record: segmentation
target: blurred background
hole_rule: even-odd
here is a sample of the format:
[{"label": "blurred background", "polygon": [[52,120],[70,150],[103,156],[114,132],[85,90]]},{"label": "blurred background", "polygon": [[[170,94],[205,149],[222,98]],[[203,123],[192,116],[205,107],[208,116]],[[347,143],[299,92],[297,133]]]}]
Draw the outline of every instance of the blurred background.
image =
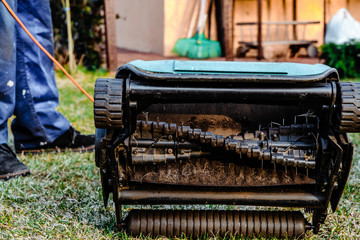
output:
[{"label": "blurred background", "polygon": [[[352,36],[348,33],[340,31],[345,28],[340,24],[348,26],[349,31],[354,31],[354,23],[359,25],[360,15],[360,0],[220,0],[69,0],[51,0],[53,19],[56,56],[62,63],[67,64],[72,55],[76,64],[85,66],[89,70],[104,68],[114,71],[122,64],[135,59],[153,60],[160,59],[185,59],[189,57],[197,59],[209,58],[207,52],[200,54],[186,54],[189,52],[177,52],[175,47],[180,39],[185,39],[187,46],[196,45],[196,41],[191,43],[189,39],[196,37],[198,32],[203,32],[210,43],[217,42],[221,48],[221,53],[214,56],[213,60],[258,61],[285,61],[309,63],[316,63],[321,62],[337,68],[342,76],[349,77],[359,77],[359,46],[360,36]],[[72,35],[69,39],[67,15],[69,13],[71,21],[70,26]],[[325,41],[328,32],[333,32],[331,41]],[[338,12],[336,24],[329,24]],[[69,41],[73,43],[73,51],[69,52]],[[342,41],[336,41],[342,36],[348,37]],[[201,8],[202,3],[206,5],[205,9]],[[338,29],[338,36],[333,36]]]}]

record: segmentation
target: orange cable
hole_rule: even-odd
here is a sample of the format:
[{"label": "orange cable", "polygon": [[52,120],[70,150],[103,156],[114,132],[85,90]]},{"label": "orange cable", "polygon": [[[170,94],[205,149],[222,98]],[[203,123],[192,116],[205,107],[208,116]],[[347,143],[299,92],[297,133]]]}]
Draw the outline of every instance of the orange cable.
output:
[{"label": "orange cable", "polygon": [[7,0],[1,0],[1,1],[9,12],[13,17],[19,24],[27,34],[43,52],[56,64],[71,81],[75,84],[77,88],[93,102],[95,102],[94,101],[93,97],[88,94],[74,79],[65,69],[46,49],[40,44],[28,30],[25,26],[10,7],[6,1]]}]

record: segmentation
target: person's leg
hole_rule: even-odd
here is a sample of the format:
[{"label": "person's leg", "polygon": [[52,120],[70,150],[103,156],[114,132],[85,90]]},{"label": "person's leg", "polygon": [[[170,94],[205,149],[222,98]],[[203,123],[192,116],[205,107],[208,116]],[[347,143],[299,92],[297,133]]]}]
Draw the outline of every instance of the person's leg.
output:
[{"label": "person's leg", "polygon": [[[0,34],[1,38],[0,45],[0,144],[6,144],[8,140],[8,131],[7,126],[8,120],[13,114],[15,106],[16,69],[16,61],[15,50],[16,46],[15,41],[15,22],[4,6],[4,5],[0,3]],[[14,0],[10,0],[12,1],[8,1],[9,5],[14,9]]]},{"label": "person's leg", "polygon": [[[25,175],[30,173],[26,166],[19,161],[16,156],[7,144],[8,138],[8,131],[7,126],[8,120],[13,114],[15,106],[15,90],[16,86],[15,73],[16,60],[15,51],[16,46],[15,41],[15,23],[13,19],[7,11],[3,4],[0,3],[0,34],[1,38],[0,45],[0,179],[8,179],[15,176]],[[11,8],[15,10],[15,4],[14,0],[9,0],[8,2]]]},{"label": "person's leg", "polygon": [[[71,126],[64,116],[55,109],[58,107],[58,92],[55,80],[53,63],[34,43],[20,26],[16,25],[17,42],[16,87],[16,102],[15,113],[16,117],[12,125],[12,130],[14,134],[16,149],[30,148],[34,148],[45,145],[52,142],[67,131]],[[17,7],[17,12],[18,16],[24,23],[28,29],[43,46],[52,54],[53,52],[53,38],[51,12],[49,2],[49,0],[19,0]]]},{"label": "person's leg", "polygon": [[[26,34],[20,26],[16,24],[17,45],[16,82],[17,80],[16,91],[15,119],[12,126],[15,142],[15,147],[17,152],[36,152],[42,150],[49,150],[70,148],[74,150],[93,150],[95,143],[94,135],[82,135],[70,126],[70,124],[64,116],[56,110],[59,100],[58,92],[55,79],[53,63]],[[42,45],[46,48],[48,52],[53,53],[53,36],[51,12],[49,0],[19,0],[17,7],[17,13],[19,18],[25,23],[29,30]]]}]

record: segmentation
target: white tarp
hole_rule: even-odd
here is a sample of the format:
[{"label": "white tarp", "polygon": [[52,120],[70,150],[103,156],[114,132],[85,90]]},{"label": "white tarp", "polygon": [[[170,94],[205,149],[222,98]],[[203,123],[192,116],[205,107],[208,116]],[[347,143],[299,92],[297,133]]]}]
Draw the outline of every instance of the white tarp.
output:
[{"label": "white tarp", "polygon": [[329,43],[331,42],[337,44],[342,44],[352,39],[354,39],[358,41],[360,41],[360,22],[356,21],[351,15],[347,9],[343,8],[342,8],[334,15],[333,16],[327,25],[326,30],[325,39],[325,43]]}]

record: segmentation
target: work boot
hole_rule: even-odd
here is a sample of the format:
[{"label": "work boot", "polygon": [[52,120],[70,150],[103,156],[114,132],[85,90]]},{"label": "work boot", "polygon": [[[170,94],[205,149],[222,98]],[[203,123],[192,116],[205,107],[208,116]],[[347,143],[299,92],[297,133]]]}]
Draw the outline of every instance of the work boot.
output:
[{"label": "work boot", "polygon": [[13,177],[20,176],[29,175],[30,173],[29,169],[22,163],[17,159],[15,154],[10,148],[7,144],[1,144],[0,147],[0,180],[7,180]]},{"label": "work boot", "polygon": [[83,135],[72,127],[70,127],[69,130],[56,139],[51,143],[47,144],[34,148],[21,148],[16,149],[16,153],[39,153],[44,152],[61,151],[65,151],[66,149],[77,152],[86,151],[92,151],[95,146],[95,135]]}]

